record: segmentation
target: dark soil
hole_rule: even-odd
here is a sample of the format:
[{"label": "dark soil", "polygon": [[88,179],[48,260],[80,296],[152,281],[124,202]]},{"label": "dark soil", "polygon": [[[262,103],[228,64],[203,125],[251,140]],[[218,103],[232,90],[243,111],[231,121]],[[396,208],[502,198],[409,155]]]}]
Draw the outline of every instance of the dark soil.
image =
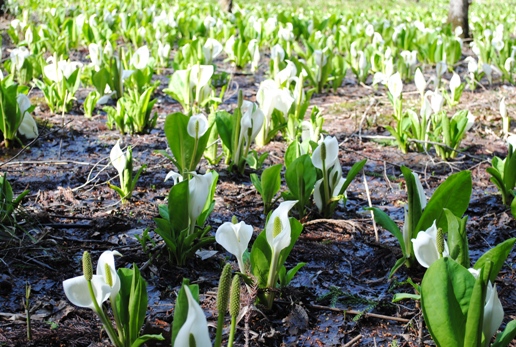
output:
[{"label": "dark soil", "polygon": [[[162,241],[151,231],[156,227],[153,221],[172,184],[163,178],[174,165],[154,151],[168,148],[162,127],[166,115],[182,109],[161,91],[169,79],[163,76],[155,109],[160,115],[157,128],[147,135],[122,136],[123,144],[133,146],[135,168],[147,164],[129,204],[120,204],[117,194],[106,185],[111,180],[118,184],[115,169],[109,165],[109,151],[120,136],[118,132],[107,128],[105,113],[86,120],[82,113],[81,104],[86,91],[82,90],[76,105],[68,115],[50,114],[37,90],[31,93],[32,102],[39,104],[34,114],[41,125],[39,139],[23,149],[0,149],[0,171],[6,172],[15,192],[31,190],[17,214],[20,226],[11,237],[1,238],[0,303],[0,346],[109,346],[108,340],[93,312],[70,305],[64,294],[61,281],[81,274],[80,260],[84,250],[90,251],[94,260],[105,250],[118,250],[124,256],[117,260],[117,267],[128,267],[136,262],[148,282],[149,308],[145,332],[162,333],[168,340],[152,346],[168,346],[176,294],[184,277],[200,285],[202,305],[211,324],[216,323],[215,296],[220,272],[229,255],[215,243],[209,248],[219,253],[205,260],[194,258],[183,268],[169,265]],[[472,170],[473,190],[467,227],[472,258],[476,258],[496,244],[516,235],[516,222],[504,206],[486,170],[493,155],[506,156],[506,148],[499,135],[498,99],[504,94],[509,102],[509,114],[513,114],[514,87],[501,85],[487,86],[485,90],[464,93],[461,104],[477,115],[477,123],[463,143],[464,152],[455,161],[443,162],[433,154],[410,153],[404,156],[395,146],[377,143],[377,135],[388,135],[383,126],[392,110],[383,91],[357,85],[351,76],[337,92],[314,96],[313,103],[321,108],[326,119],[324,128],[341,141],[340,161],[345,174],[357,160],[368,158],[363,177],[359,174],[348,190],[348,201],[345,207],[338,207],[333,219],[319,219],[314,209],[304,221],[304,230],[288,261],[290,267],[300,261],[308,263],[279,295],[272,310],[250,306],[237,331],[236,345],[254,346],[422,346],[434,345],[424,325],[420,308],[413,302],[391,303],[394,292],[413,292],[405,282],[408,277],[419,283],[424,272],[421,268],[408,270],[403,268],[390,279],[387,274],[401,253],[394,237],[379,227],[377,240],[369,211],[364,177],[367,182],[372,205],[381,207],[401,224],[406,193],[399,167],[404,164],[419,173],[428,195],[454,171]],[[214,230],[233,215],[255,227],[255,235],[265,226],[261,199],[250,182],[248,173],[241,177],[228,172],[223,164],[213,167],[202,161],[199,170],[214,169],[220,173],[216,194],[216,207],[208,222]],[[496,283],[505,312],[504,325],[516,316],[516,254],[512,251]],[[253,98],[263,74],[256,78],[246,75],[235,75],[234,79],[249,98]],[[286,144],[279,139],[259,151],[270,153],[265,165],[281,162]],[[26,284],[31,285],[30,307],[32,340],[27,341],[25,308],[22,303]],[[143,248],[135,237],[149,227],[154,243]],[[415,87],[409,85],[405,100],[416,105]],[[228,109],[235,106],[235,93],[221,106]]]}]

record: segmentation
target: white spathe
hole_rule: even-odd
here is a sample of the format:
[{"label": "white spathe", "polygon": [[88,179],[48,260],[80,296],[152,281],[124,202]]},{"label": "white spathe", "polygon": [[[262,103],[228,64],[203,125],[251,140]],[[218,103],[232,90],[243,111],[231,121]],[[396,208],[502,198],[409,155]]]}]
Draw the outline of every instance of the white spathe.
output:
[{"label": "white spathe", "polygon": [[189,182],[189,210],[190,220],[193,222],[199,217],[203,210],[207,199],[210,192],[211,185],[213,181],[213,176],[211,172],[201,175],[194,172],[189,172],[192,176]]},{"label": "white spathe", "polygon": [[[416,238],[411,240],[413,244],[414,254],[417,260],[422,267],[428,268],[436,261],[440,258],[437,247],[437,235],[438,231],[436,225],[436,221],[434,221],[432,225],[425,231],[421,231],[418,233]],[[449,256],[448,244],[444,241],[444,248],[442,256],[444,257]]]},{"label": "white spathe", "polygon": [[[324,162],[324,166],[327,171],[337,162],[339,149],[338,143],[336,138],[332,136],[328,136],[323,140],[319,141],[318,147],[313,151],[312,158],[312,162],[315,167],[323,171],[323,160]],[[322,146],[325,146],[326,155],[324,159],[322,157]]]},{"label": "white spathe", "polygon": [[212,347],[208,329],[207,321],[203,311],[195,299],[194,299],[188,286],[184,286],[183,288],[187,297],[188,305],[188,311],[186,320],[181,327],[178,332],[174,343],[174,347],[185,347],[190,346],[190,337],[193,336],[196,347]]},{"label": "white spathe", "polygon": [[110,159],[112,164],[115,168],[119,174],[120,176],[121,182],[122,180],[123,175],[125,168],[126,168],[128,159],[127,152],[125,154],[121,149],[120,144],[120,140],[117,140],[116,144],[113,147],[110,152]]},{"label": "white spathe", "polygon": [[19,94],[17,97],[18,106],[23,117],[22,121],[18,129],[18,133],[24,136],[28,139],[32,139],[36,138],[39,134],[37,124],[32,116],[27,110],[32,106],[28,97],[24,94]]},{"label": "white spathe", "polygon": [[[281,203],[271,214],[265,228],[267,242],[271,248],[273,255],[273,257],[278,256],[281,251],[289,246],[291,241],[291,228],[289,219],[288,215],[289,211],[293,208],[298,201],[286,201]],[[274,223],[276,218],[278,218],[281,224],[281,228],[280,232],[275,234]]]},{"label": "white spathe", "polygon": [[215,236],[215,240],[227,251],[235,256],[238,262],[240,272],[245,273],[245,268],[243,258],[243,256],[247,248],[253,234],[253,227],[242,221],[236,224],[229,222],[223,223],[217,230]]},{"label": "white spathe", "polygon": [[134,68],[139,70],[144,69],[146,68],[149,63],[150,59],[150,53],[148,48],[145,44],[144,46],[139,47],[135,52],[131,58],[131,64]]},{"label": "white spathe", "polygon": [[187,131],[189,135],[193,138],[197,139],[203,136],[206,132],[208,128],[208,121],[207,117],[203,114],[196,114],[191,116],[187,125]]},{"label": "white spathe", "polygon": [[396,73],[390,76],[388,80],[387,85],[389,91],[395,100],[400,98],[402,91],[403,87],[403,83],[401,79],[401,75],[397,71]]}]

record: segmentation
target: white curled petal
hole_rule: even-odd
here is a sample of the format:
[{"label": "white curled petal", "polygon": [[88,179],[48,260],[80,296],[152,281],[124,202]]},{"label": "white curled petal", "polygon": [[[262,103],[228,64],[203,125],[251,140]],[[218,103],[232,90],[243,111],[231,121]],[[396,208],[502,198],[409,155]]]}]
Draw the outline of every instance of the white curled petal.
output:
[{"label": "white curled petal", "polygon": [[501,303],[498,297],[496,286],[492,286],[489,281],[487,288],[486,299],[484,308],[483,325],[483,332],[486,340],[490,340],[492,336],[496,333],[501,324],[503,320],[504,315],[504,311]]},{"label": "white curled petal", "polygon": [[107,267],[111,273],[112,284],[110,289],[112,290],[110,295],[112,299],[116,297],[120,289],[120,280],[116,270],[114,256],[122,256],[118,251],[106,251],[101,254],[98,260],[96,274],[102,276],[106,282],[107,275],[106,275]]},{"label": "white curled petal", "polygon": [[193,297],[188,286],[183,286],[187,297],[188,305],[188,311],[186,320],[178,332],[175,340],[174,347],[184,347],[190,345],[190,336],[192,335],[195,340],[195,345],[198,347],[212,347],[206,319],[203,311],[200,306]]},{"label": "white curled petal", "polygon": [[[71,303],[77,306],[90,309],[95,310],[95,306],[90,294],[87,281],[83,275],[63,281],[63,287],[66,296]],[[92,284],[95,297],[99,306],[108,299],[112,289],[106,284],[101,276],[94,275],[92,278]]]},{"label": "white curled petal", "polygon": [[439,259],[439,255],[434,240],[425,232],[419,232],[416,239],[412,239],[414,254],[418,262],[425,268],[429,268],[431,264]]},{"label": "white curled petal", "polygon": [[203,136],[206,132],[208,128],[208,120],[206,116],[202,114],[195,114],[197,115],[192,115],[189,120],[187,127],[187,131],[190,136],[194,138],[199,138]]},{"label": "white curled petal", "polygon": [[322,152],[322,143],[324,143],[326,150],[326,156],[324,160],[325,166],[327,171],[334,165],[338,158],[338,154],[339,150],[338,142],[336,138],[332,136],[328,136],[321,142],[320,142],[318,147],[314,151],[312,155],[312,162],[315,167],[321,170],[323,169],[323,160],[321,150]]},{"label": "white curled petal", "polygon": [[[298,200],[294,201],[287,201],[283,202],[274,210],[270,216],[266,226],[266,237],[268,242],[271,247],[273,254],[277,254],[282,250],[290,245],[291,237],[291,230],[290,223],[288,215],[289,211],[294,207]],[[276,218],[279,218],[281,225],[281,229],[280,234],[274,235],[274,222]]]},{"label": "white curled petal", "polygon": [[171,178],[173,178],[172,179],[175,185],[176,184],[183,181],[183,176],[178,173],[177,173],[173,171],[169,171],[166,176],[164,181],[166,181]]},{"label": "white curled petal", "polygon": [[120,144],[119,145],[120,140],[118,140],[110,152],[110,159],[112,164],[121,176],[126,167],[126,157],[122,150],[121,151]]}]

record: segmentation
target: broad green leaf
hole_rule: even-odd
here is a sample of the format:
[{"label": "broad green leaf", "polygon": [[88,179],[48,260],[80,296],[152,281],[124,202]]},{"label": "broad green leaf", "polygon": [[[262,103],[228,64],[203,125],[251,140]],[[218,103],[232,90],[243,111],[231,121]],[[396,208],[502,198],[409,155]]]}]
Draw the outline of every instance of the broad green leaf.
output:
[{"label": "broad green leaf", "polygon": [[225,111],[218,111],[216,114],[216,125],[222,142],[228,149],[233,150],[232,146],[233,126],[232,115]]},{"label": "broad green leaf", "polygon": [[450,175],[436,190],[429,201],[416,227],[416,233],[429,228],[435,219],[437,226],[446,230],[447,224],[444,212],[444,208],[449,209],[455,216],[462,217],[468,207],[472,190],[471,171],[462,171],[457,173]]},{"label": "broad green leaf", "polygon": [[312,193],[317,177],[317,173],[309,155],[306,154],[294,160],[285,172],[285,179],[292,198],[291,200],[299,200],[298,205],[304,207],[308,202]]},{"label": "broad green leaf", "polygon": [[271,166],[264,170],[261,176],[262,198],[267,204],[271,203],[274,197],[278,192],[280,188],[281,182],[281,177],[280,173],[283,166],[282,164],[277,164],[272,166]]},{"label": "broad green leaf", "polygon": [[482,255],[477,261],[473,267],[478,270],[482,268],[487,262],[492,261],[493,265],[489,280],[494,283],[503,264],[507,258],[511,251],[516,241],[516,238],[511,238],[499,244]]},{"label": "broad green leaf", "polygon": [[470,301],[471,294],[475,283],[475,279],[471,273],[465,268],[450,258],[446,257],[435,261],[426,272],[422,281],[421,288],[421,304],[423,311],[425,321],[434,341],[441,347],[465,347],[464,338],[466,330],[466,319]]},{"label": "broad green leaf", "polygon": [[188,228],[189,224],[189,213],[188,209],[189,201],[189,180],[185,180],[173,186],[170,190],[168,198],[168,211],[171,225],[175,234],[183,230]]}]

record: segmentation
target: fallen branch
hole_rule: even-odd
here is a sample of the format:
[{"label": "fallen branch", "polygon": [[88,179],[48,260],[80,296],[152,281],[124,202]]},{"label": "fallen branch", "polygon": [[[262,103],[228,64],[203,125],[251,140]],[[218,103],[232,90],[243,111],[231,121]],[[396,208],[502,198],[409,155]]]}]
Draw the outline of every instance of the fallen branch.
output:
[{"label": "fallen branch", "polygon": [[406,323],[410,322],[410,319],[403,318],[384,315],[377,314],[373,313],[365,313],[362,311],[353,310],[349,310],[320,305],[307,305],[307,307],[315,309],[323,310],[327,310],[335,312],[343,312],[344,314],[359,315],[363,315],[364,317],[368,317],[386,320],[390,320],[399,322]]}]

